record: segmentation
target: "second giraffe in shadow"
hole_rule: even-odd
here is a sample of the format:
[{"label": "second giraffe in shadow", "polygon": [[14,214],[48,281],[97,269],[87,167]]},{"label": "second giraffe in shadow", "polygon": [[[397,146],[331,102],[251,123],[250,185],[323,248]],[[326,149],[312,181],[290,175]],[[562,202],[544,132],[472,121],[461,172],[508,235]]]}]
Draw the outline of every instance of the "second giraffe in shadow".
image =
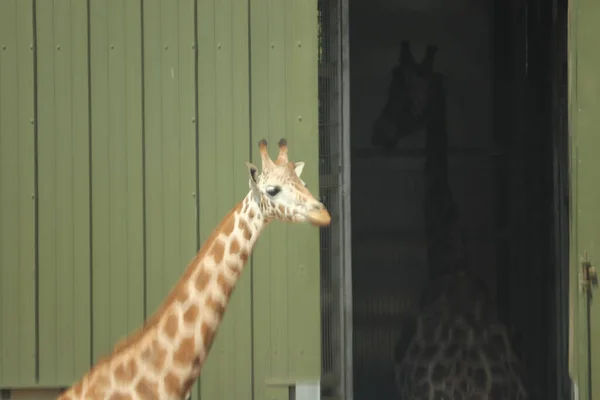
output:
[{"label": "second giraffe in shadow", "polygon": [[404,100],[396,105],[405,109],[396,110],[395,115],[404,115],[404,119],[396,119],[397,138],[415,133],[416,118],[408,118],[407,104],[417,110],[430,110],[420,114],[426,127],[426,142],[425,189],[423,205],[427,243],[427,253],[430,278],[422,294],[417,314],[405,327],[396,347],[395,356],[395,379],[400,400],[466,399],[513,400],[526,400],[528,396],[525,386],[523,369],[513,348],[512,339],[505,326],[496,315],[496,309],[482,281],[469,271],[462,231],[460,215],[448,181],[446,106],[442,77],[427,66],[427,76],[434,78],[436,90],[425,96],[419,91],[411,91],[410,85],[397,84],[396,88],[404,88],[405,93],[395,93],[396,98]]},{"label": "second giraffe in shadow", "polygon": [[380,115],[375,122],[370,142],[374,146],[380,146],[388,150],[394,149],[400,139],[409,135],[426,126],[426,122],[431,115],[438,112],[438,104],[432,100],[444,97],[440,95],[443,91],[443,75],[433,72],[433,65],[438,48],[434,45],[427,45],[426,53],[421,63],[417,64],[411,52],[409,41],[402,41],[399,59],[399,65],[392,70],[392,80],[389,86],[387,98]]}]

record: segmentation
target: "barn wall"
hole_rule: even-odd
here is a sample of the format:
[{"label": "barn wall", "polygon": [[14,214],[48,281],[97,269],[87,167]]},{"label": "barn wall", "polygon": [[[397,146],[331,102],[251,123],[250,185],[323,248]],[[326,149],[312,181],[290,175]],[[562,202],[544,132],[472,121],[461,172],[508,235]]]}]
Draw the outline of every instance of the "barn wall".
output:
[{"label": "barn wall", "polygon": [[[246,161],[261,164],[256,142],[265,136],[273,146],[282,135],[288,138],[293,159],[307,162],[303,178],[318,196],[318,156],[316,2],[253,0],[247,2],[208,0],[106,2],[42,1],[9,0],[0,2],[0,316],[0,388],[69,386],[119,339],[137,327],[155,310],[200,246],[227,211],[248,192]],[[271,397],[281,388],[270,388],[265,381],[320,376],[319,258],[318,230],[307,226],[286,226],[276,223],[269,227],[236,290],[199,385],[199,397],[216,399],[251,398],[253,387],[257,399]]]},{"label": "barn wall", "polygon": [[35,294],[36,234],[35,201],[34,197],[36,179],[33,117],[34,119],[34,56],[30,46],[33,40],[32,6],[30,2],[0,2],[0,238],[0,382],[34,382],[36,367]]}]

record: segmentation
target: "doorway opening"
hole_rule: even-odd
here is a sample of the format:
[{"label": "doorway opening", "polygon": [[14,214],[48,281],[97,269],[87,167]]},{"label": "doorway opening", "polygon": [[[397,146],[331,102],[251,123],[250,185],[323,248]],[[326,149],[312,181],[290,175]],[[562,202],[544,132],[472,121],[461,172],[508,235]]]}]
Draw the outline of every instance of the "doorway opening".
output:
[{"label": "doorway opening", "polygon": [[477,282],[478,294],[487,298],[486,308],[506,330],[512,347],[526,372],[524,382],[531,399],[570,399],[568,372],[568,268],[567,1],[439,0],[319,0],[319,114],[321,195],[333,218],[332,225],[321,233],[322,329],[322,397],[330,399],[398,399],[397,363],[408,351],[407,337],[415,338],[414,324],[428,298],[442,293],[438,277],[458,262]]}]

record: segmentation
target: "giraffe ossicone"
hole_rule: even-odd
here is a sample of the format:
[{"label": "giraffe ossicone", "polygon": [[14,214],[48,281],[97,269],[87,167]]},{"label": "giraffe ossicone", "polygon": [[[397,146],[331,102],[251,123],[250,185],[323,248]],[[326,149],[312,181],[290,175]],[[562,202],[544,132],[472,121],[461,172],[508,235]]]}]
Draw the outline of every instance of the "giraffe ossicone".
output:
[{"label": "giraffe ossicone", "polygon": [[263,168],[260,173],[254,163],[246,163],[249,175],[249,193],[224,218],[204,243],[166,299],[143,326],[117,344],[110,355],[100,360],[82,378],[61,394],[59,400],[187,399],[206,360],[232,292],[260,234],[270,221],[277,220],[293,223],[307,223],[319,227],[330,225],[331,217],[325,206],[314,197],[300,178],[305,163],[288,161],[288,142],[282,138],[279,142],[279,155],[274,161],[269,157],[265,138],[258,143]]}]

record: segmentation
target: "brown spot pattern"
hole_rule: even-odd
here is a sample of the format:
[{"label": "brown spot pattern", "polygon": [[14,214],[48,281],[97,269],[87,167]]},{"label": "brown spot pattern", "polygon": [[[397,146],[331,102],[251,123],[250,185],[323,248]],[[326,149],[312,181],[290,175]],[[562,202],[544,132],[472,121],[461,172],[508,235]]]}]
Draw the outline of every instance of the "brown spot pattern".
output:
[{"label": "brown spot pattern", "polygon": [[195,357],[195,345],[193,337],[188,337],[183,339],[174,355],[174,361],[178,363],[183,365],[188,366],[192,363]]},{"label": "brown spot pattern", "polygon": [[208,352],[212,344],[214,336],[214,331],[212,327],[210,327],[206,322],[202,324],[201,329],[201,333],[203,338],[203,342],[205,347],[205,352]]},{"label": "brown spot pattern", "polygon": [[167,353],[165,349],[161,347],[160,343],[156,339],[142,352],[142,358],[150,364],[156,371],[160,371],[163,369]]},{"label": "brown spot pattern", "polygon": [[199,313],[199,307],[195,304],[190,306],[184,314],[183,316],[186,323],[191,323],[195,321]]},{"label": "brown spot pattern", "polygon": [[178,395],[180,390],[180,384],[181,386],[180,380],[176,375],[172,373],[168,373],[165,377],[164,379],[164,383],[165,389],[168,394],[174,395]]},{"label": "brown spot pattern", "polygon": [[[184,285],[181,290],[177,292],[177,298],[178,302],[183,303],[187,302],[189,298],[189,293],[186,287]],[[188,278],[189,280],[189,276],[188,274]]]},{"label": "brown spot pattern", "polygon": [[217,284],[218,282],[219,287],[226,297],[230,297],[232,290],[232,286],[227,280],[224,274],[220,273],[217,279]]},{"label": "brown spot pattern", "polygon": [[253,210],[250,210],[248,213],[248,217],[250,218],[254,218],[255,216],[255,214]]},{"label": "brown spot pattern", "polygon": [[238,223],[239,230],[240,229],[243,233],[244,239],[249,240],[252,238],[252,233],[249,226],[244,219],[240,219]]},{"label": "brown spot pattern", "polygon": [[231,243],[230,248],[230,253],[233,254],[237,254],[240,250],[240,245],[237,239],[234,238]]},{"label": "brown spot pattern", "polygon": [[249,255],[248,251],[244,250],[242,250],[240,255],[240,259],[244,262],[246,262],[248,259]]},{"label": "brown spot pattern", "polygon": [[94,390],[101,393],[104,393],[106,389],[110,384],[110,380],[108,376],[103,372],[98,374],[92,386],[94,386]]},{"label": "brown spot pattern", "polygon": [[215,262],[215,263],[219,264],[222,260],[224,255],[224,249],[225,251],[224,245],[222,241],[216,240],[213,244],[211,248],[209,256],[212,256]]},{"label": "brown spot pattern", "polygon": [[131,381],[135,378],[137,371],[137,367],[136,363],[134,359],[130,359],[128,362],[119,364],[114,371],[114,376],[116,381],[119,382],[126,383]]},{"label": "brown spot pattern", "polygon": [[83,386],[81,381],[74,386],[73,391],[75,396],[77,397],[81,397],[82,393]]},{"label": "brown spot pattern", "polygon": [[225,307],[214,299],[213,297],[209,297],[206,301],[206,307],[213,310],[217,315],[217,318],[221,319],[223,315],[225,310]]},{"label": "brown spot pattern", "polygon": [[199,273],[196,279],[195,286],[197,290],[201,292],[205,289],[208,284],[210,280],[210,274],[205,270],[207,269],[203,268],[199,271]]},{"label": "brown spot pattern", "polygon": [[118,392],[114,392],[110,397],[110,400],[132,400],[132,396],[128,394]]},{"label": "brown spot pattern", "polygon": [[178,330],[178,319],[175,314],[170,314],[167,319],[164,325],[164,331],[167,336],[172,339],[176,337],[175,336]]},{"label": "brown spot pattern", "polygon": [[142,378],[138,383],[136,387],[136,391],[141,399],[158,399],[158,387],[157,383],[152,382],[146,378]]},{"label": "brown spot pattern", "polygon": [[233,232],[235,223],[235,219],[232,215],[232,218],[228,218],[222,228],[221,233],[222,233],[227,236],[228,236]]}]

